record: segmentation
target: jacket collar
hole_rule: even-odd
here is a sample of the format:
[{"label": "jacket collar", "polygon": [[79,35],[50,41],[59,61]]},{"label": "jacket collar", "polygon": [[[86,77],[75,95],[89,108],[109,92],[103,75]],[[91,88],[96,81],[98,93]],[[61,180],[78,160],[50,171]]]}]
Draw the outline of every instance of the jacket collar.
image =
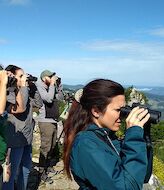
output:
[{"label": "jacket collar", "polygon": [[116,137],[115,132],[114,132],[107,128],[101,128],[97,126],[97,125],[93,123],[94,124],[89,124],[87,128],[86,127],[86,131],[95,131],[99,133],[100,135],[105,136],[107,135],[103,132],[106,131],[109,136],[109,137],[113,137],[115,140]]}]

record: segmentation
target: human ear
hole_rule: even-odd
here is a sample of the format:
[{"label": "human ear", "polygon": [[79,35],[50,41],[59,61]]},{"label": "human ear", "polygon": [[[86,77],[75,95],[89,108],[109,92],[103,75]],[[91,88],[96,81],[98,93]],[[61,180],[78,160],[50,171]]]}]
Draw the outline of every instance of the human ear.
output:
[{"label": "human ear", "polygon": [[46,81],[46,76],[41,79],[44,83]]},{"label": "human ear", "polygon": [[100,112],[97,107],[93,107],[91,110],[92,115],[96,118],[99,118],[100,116]]}]

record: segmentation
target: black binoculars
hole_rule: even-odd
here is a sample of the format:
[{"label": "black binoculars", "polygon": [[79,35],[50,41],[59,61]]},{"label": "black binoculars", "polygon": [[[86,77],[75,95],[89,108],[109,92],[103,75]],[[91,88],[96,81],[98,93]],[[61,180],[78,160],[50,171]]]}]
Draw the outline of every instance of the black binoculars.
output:
[{"label": "black binoculars", "polygon": [[[8,76],[8,82],[7,87],[16,87],[17,85],[17,79],[13,76]],[[30,74],[28,74],[27,78],[27,82],[33,82],[37,81],[37,77],[33,76]]]},{"label": "black binoculars", "polygon": [[133,108],[139,106],[141,108],[147,109],[150,114],[150,117],[148,121],[147,122],[154,124],[156,124],[160,122],[161,112],[156,110],[153,110],[144,105],[142,105],[138,103],[133,103],[132,106],[126,106],[121,108],[120,117],[121,119],[126,118]]}]

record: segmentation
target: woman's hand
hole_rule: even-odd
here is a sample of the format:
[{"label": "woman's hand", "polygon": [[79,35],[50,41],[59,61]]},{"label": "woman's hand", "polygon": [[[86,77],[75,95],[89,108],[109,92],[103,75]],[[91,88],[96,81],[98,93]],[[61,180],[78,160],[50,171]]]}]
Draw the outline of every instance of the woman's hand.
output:
[{"label": "woman's hand", "polygon": [[150,114],[149,114],[147,109],[136,107],[134,108],[133,108],[131,112],[129,114],[126,120],[126,127],[127,129],[133,126],[137,126],[136,125],[141,127],[142,129],[144,125],[149,119],[150,118]]}]

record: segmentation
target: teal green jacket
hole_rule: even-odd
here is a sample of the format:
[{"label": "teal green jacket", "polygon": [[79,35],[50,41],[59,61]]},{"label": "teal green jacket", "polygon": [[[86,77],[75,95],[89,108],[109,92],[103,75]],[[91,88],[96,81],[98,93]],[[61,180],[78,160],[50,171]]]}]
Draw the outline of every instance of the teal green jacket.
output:
[{"label": "teal green jacket", "polygon": [[[93,124],[88,126],[86,130],[78,133],[73,144],[71,153],[70,162],[70,168],[75,180],[78,184],[80,186],[80,190],[141,190],[143,185],[145,176],[147,172],[147,153],[146,144],[143,137],[143,128],[136,126],[127,129],[124,140],[120,142],[116,137],[113,132],[106,128],[99,128]],[[100,137],[104,138],[105,136],[104,130],[107,132],[114,146],[119,153],[119,156],[111,145],[104,142]],[[92,131],[96,131],[99,135],[96,134]]]},{"label": "teal green jacket", "polygon": [[7,115],[3,116],[5,117],[0,116],[0,162],[3,163],[5,159],[7,146],[5,140],[4,133],[6,125]]}]

